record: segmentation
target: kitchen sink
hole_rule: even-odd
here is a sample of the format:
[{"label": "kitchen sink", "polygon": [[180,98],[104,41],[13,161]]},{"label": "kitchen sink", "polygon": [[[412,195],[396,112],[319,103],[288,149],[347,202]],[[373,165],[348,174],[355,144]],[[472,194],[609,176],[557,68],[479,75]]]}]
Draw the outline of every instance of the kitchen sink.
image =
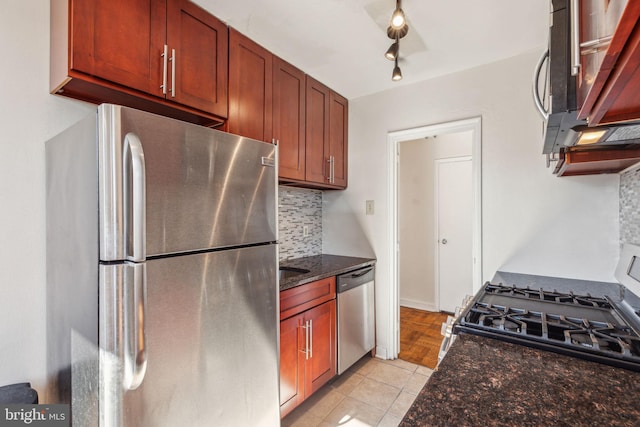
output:
[{"label": "kitchen sink", "polygon": [[279,270],[279,278],[281,281],[284,280],[294,277],[301,274],[305,274],[310,272],[310,270],[306,269],[290,267],[280,267]]}]

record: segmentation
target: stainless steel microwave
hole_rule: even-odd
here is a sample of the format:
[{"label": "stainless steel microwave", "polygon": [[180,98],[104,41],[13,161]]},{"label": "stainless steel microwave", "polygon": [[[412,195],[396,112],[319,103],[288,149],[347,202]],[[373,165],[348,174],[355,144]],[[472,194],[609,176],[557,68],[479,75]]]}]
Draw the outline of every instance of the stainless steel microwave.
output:
[{"label": "stainless steel microwave", "polygon": [[577,103],[577,78],[571,74],[571,33],[572,29],[570,0],[552,0],[550,32],[548,50],[544,52],[537,64],[533,84],[534,99],[536,106],[546,122],[544,141],[543,154],[559,153],[567,147],[579,146],[587,149],[591,147],[615,146],[621,149],[623,146],[640,144],[640,122],[619,123],[599,126],[588,126],[588,121],[576,118],[580,107]]}]

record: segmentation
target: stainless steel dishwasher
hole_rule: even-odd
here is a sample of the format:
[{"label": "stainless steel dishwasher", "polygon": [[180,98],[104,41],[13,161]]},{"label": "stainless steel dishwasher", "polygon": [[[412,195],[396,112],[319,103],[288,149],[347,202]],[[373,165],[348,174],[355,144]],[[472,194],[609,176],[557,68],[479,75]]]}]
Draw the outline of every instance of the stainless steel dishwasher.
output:
[{"label": "stainless steel dishwasher", "polygon": [[363,268],[337,276],[337,327],[338,374],[341,374],[364,355],[375,347],[375,316],[374,293],[374,265]]}]

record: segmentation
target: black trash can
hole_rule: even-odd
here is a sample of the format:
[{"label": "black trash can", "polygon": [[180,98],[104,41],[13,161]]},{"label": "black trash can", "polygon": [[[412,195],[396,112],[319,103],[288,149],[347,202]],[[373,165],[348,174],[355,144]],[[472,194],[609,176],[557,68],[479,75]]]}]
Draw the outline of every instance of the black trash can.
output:
[{"label": "black trash can", "polygon": [[0,387],[0,404],[38,404],[38,396],[37,391],[32,388],[31,387],[30,383],[18,383]]}]

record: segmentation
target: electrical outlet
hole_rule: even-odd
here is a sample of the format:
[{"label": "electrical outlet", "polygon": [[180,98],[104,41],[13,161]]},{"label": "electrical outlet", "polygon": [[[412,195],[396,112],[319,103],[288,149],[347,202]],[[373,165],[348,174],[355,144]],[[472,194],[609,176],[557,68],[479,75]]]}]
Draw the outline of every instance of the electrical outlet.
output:
[{"label": "electrical outlet", "polygon": [[305,225],[303,227],[303,237],[307,237],[309,234],[309,226]]},{"label": "electrical outlet", "polygon": [[366,200],[366,215],[373,215],[374,213],[374,201],[372,200]]}]

